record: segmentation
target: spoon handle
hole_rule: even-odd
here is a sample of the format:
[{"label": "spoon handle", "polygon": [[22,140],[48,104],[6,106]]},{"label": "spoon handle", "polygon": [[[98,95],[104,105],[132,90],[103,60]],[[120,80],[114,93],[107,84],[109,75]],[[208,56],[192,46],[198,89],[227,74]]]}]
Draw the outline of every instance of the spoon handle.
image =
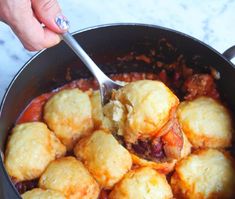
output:
[{"label": "spoon handle", "polygon": [[100,85],[102,85],[105,81],[105,80],[109,79],[100,69],[94,62],[90,57],[83,49],[79,44],[69,32],[65,32],[62,36],[63,39],[66,43],[79,57],[82,61],[87,67],[90,71],[97,79]]}]

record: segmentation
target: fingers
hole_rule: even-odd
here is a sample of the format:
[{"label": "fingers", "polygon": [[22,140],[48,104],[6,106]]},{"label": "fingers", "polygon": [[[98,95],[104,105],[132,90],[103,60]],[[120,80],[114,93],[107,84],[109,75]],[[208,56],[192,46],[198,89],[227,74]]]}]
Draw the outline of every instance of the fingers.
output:
[{"label": "fingers", "polygon": [[61,10],[57,1],[55,0],[32,0],[32,6],[34,10],[35,14],[39,21],[43,23],[49,29],[57,33],[61,33],[65,32],[67,28],[66,26],[62,26],[61,28],[56,24],[56,20],[59,19],[63,19],[64,17],[61,12]]},{"label": "fingers", "polygon": [[31,51],[35,51],[50,47],[55,45],[59,43],[60,39],[59,35],[47,28],[43,28],[40,22],[36,19],[32,10],[26,9],[24,12],[12,21],[9,22],[13,30],[19,38],[26,49],[30,50]]},{"label": "fingers", "polygon": [[[13,30],[16,34],[26,49],[30,51],[37,51],[42,49],[51,47],[59,43],[61,39],[60,39],[59,35],[45,27],[43,28],[37,21],[35,22],[28,22],[28,24],[26,25],[21,24],[20,28],[19,26],[17,26],[13,27]],[[31,28],[29,29],[27,29],[29,24],[31,24]]]},{"label": "fingers", "polygon": [[[50,47],[55,45],[60,42],[60,38],[58,33],[62,33],[64,30],[58,27],[55,22],[55,19],[61,11],[57,2],[48,0],[20,0],[22,1],[16,0],[0,0],[0,18],[8,24],[16,34],[21,41],[25,48],[31,51],[35,51]],[[41,23],[45,24],[47,27],[43,27]],[[35,11],[32,10],[32,6]]]}]

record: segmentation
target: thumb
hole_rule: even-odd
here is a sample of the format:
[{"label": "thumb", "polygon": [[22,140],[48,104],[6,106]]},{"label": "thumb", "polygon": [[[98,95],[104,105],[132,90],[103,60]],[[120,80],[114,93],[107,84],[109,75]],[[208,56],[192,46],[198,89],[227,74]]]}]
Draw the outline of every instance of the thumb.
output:
[{"label": "thumb", "polygon": [[[32,0],[32,7],[34,10],[34,12],[38,20],[42,23],[49,29],[54,32],[58,33],[62,33],[66,31],[68,28],[68,22],[66,18],[62,15],[60,6],[56,0]],[[67,23],[63,26],[60,26],[60,27],[56,24],[56,20],[58,20],[59,18],[59,20],[64,19],[64,23]]]}]

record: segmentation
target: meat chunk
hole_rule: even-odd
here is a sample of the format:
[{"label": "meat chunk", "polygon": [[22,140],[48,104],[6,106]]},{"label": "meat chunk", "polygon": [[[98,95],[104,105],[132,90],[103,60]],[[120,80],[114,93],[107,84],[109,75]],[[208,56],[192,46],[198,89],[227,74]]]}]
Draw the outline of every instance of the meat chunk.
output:
[{"label": "meat chunk", "polygon": [[186,99],[184,100],[191,100],[196,98],[200,96],[206,96],[211,97],[215,99],[217,99],[219,98],[219,94],[216,88],[216,85],[212,76],[208,74],[195,74],[187,79],[184,84],[184,87],[186,94],[184,98]]}]

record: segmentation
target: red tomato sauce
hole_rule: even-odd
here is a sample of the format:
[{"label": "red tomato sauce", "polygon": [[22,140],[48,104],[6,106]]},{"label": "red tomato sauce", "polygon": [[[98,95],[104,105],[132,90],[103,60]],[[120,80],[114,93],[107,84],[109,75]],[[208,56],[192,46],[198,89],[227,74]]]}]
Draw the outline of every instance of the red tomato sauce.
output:
[{"label": "red tomato sauce", "polygon": [[54,93],[47,93],[39,96],[32,100],[29,105],[28,105],[24,111],[20,116],[17,121],[17,124],[28,122],[39,121],[43,120],[42,119],[42,117],[43,107],[46,102],[53,94]]}]

